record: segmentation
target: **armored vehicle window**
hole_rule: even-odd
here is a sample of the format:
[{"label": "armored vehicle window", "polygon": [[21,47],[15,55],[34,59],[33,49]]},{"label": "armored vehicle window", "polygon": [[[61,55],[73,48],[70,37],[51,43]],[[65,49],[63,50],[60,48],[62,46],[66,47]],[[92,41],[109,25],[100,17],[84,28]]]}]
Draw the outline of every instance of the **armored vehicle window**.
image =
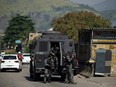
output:
[{"label": "armored vehicle window", "polygon": [[44,41],[40,41],[42,42],[39,42],[39,51],[47,51],[48,47],[48,43]]}]

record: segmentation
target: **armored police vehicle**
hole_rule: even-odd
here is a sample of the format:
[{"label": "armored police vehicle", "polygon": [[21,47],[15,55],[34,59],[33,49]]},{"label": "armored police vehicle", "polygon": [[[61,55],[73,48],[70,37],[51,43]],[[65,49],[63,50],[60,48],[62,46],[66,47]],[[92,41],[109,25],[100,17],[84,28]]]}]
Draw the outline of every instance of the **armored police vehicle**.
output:
[{"label": "armored police vehicle", "polygon": [[[43,75],[44,75],[44,71],[45,67],[44,63],[46,58],[47,58],[52,48],[56,46],[57,47],[59,48],[58,51],[57,55],[56,55],[58,59],[58,70],[55,72],[51,74],[58,75],[60,75],[63,80],[65,77],[65,72],[66,74],[65,69],[66,71],[65,67],[65,63],[64,60],[63,55],[68,52],[71,51],[75,52],[73,40],[67,36],[58,32],[51,31],[47,31],[47,32],[42,33],[41,37],[35,39],[30,46],[31,59],[30,64],[30,77],[34,79],[32,80],[37,80],[37,78],[38,78]],[[78,66],[78,62],[76,56],[74,59],[74,64],[73,68],[74,72],[74,75],[76,75],[78,70],[77,71]]]}]

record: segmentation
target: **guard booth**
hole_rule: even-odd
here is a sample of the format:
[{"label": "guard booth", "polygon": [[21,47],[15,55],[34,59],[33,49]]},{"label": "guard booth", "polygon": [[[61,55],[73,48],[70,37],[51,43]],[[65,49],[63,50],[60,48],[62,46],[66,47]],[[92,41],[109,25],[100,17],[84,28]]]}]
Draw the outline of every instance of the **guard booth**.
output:
[{"label": "guard booth", "polygon": [[95,75],[109,76],[110,76],[111,70],[111,64],[112,54],[111,50],[99,49],[96,51],[96,58],[95,71]]}]

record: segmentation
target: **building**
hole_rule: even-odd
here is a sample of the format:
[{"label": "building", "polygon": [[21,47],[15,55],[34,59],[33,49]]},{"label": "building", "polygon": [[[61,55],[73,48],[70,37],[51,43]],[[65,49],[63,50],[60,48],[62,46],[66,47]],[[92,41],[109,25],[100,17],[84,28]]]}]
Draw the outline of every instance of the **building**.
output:
[{"label": "building", "polygon": [[85,62],[89,60],[91,58],[95,59],[96,57],[96,50],[101,48],[103,49],[107,49],[112,51],[112,55],[111,68],[111,74],[116,74],[116,28],[110,28],[112,29],[106,28],[98,28],[96,29],[83,29],[79,31],[79,35],[78,46],[78,57],[80,62]]},{"label": "building", "polygon": [[34,33],[29,33],[29,41],[30,41],[36,38],[37,37],[39,37],[43,34],[40,32],[36,32]]}]

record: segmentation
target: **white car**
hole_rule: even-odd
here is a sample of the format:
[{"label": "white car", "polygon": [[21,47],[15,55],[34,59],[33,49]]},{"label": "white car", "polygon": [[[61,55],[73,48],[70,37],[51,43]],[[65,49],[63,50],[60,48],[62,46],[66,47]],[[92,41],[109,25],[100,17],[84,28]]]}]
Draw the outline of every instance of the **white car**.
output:
[{"label": "white car", "polygon": [[3,58],[1,59],[0,70],[2,71],[12,69],[19,71],[23,70],[22,69],[22,63],[18,58],[17,54],[7,54],[3,55]]},{"label": "white car", "polygon": [[30,57],[30,53],[24,53],[22,54],[23,58],[22,63],[30,63],[31,58]]}]

